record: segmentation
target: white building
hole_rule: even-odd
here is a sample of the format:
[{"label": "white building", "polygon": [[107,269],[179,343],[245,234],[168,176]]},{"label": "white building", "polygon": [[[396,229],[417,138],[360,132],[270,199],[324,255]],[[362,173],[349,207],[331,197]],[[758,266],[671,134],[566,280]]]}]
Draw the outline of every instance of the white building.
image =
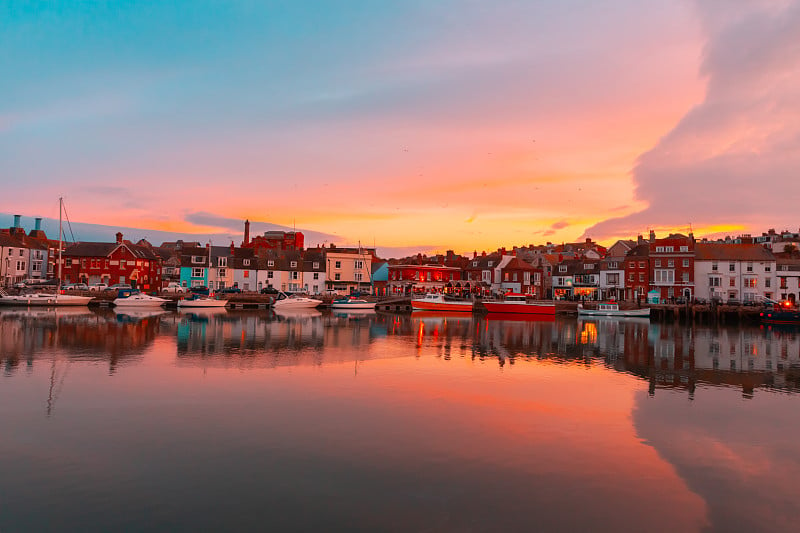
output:
[{"label": "white building", "polygon": [[727,301],[734,300],[745,302],[759,302],[765,299],[774,299],[777,292],[776,273],[776,258],[770,251],[761,245],[741,244],[711,244],[697,243],[695,251],[694,273],[695,287],[695,296],[700,299]]},{"label": "white building", "polygon": [[776,299],[783,300],[790,300],[796,302],[800,301],[800,259],[790,259],[782,258],[777,260],[776,274],[777,276],[777,284]]},{"label": "white building", "polygon": [[28,248],[24,246],[22,242],[7,235],[0,234],[0,286],[6,287],[10,287],[19,282],[23,281],[28,276],[28,268],[30,256],[30,252]]},{"label": "white building", "polygon": [[[624,267],[625,261],[625,256],[614,257],[610,256],[600,262],[600,277],[599,281],[600,293],[600,299],[608,299],[613,298],[617,300],[622,300],[625,296],[625,271]],[[617,241],[620,242],[628,242],[626,241]]]}]

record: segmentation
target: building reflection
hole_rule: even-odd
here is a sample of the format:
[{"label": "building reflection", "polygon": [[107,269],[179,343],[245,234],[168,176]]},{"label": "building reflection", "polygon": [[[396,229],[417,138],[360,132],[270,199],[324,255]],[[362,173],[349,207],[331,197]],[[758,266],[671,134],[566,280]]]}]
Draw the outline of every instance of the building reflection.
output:
[{"label": "building reflection", "polygon": [[54,356],[65,356],[71,360],[107,361],[112,372],[120,363],[136,361],[160,333],[160,312],[119,314],[106,309],[94,311],[84,308],[21,309],[0,309],[0,359],[7,373],[13,372],[23,361],[29,366],[38,358]]}]

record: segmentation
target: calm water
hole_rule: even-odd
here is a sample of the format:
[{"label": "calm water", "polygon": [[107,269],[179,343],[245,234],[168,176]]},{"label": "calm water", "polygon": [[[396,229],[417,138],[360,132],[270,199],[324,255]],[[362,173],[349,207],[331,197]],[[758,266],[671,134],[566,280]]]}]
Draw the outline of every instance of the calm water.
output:
[{"label": "calm water", "polygon": [[286,316],[258,313],[123,315],[110,312],[1,310],[0,325],[0,532],[31,531],[253,530],[266,531],[796,531],[800,469],[800,338],[796,329],[700,328],[609,320],[537,322],[439,316],[312,314]]}]

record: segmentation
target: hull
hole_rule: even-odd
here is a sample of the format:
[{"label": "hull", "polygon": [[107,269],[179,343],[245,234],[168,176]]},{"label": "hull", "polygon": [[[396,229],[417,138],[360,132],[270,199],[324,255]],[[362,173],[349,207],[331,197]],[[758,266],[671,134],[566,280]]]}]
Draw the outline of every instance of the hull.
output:
[{"label": "hull", "polygon": [[201,298],[202,299],[190,300],[179,300],[177,305],[179,309],[187,309],[210,308],[224,308],[228,304],[226,300],[207,299]]},{"label": "hull", "polygon": [[419,300],[411,300],[412,310],[437,311],[460,312],[471,313],[473,309],[473,302],[467,302],[462,303],[458,302],[434,302]]},{"label": "hull", "polygon": [[555,303],[533,303],[511,302],[495,302],[487,301],[483,304],[490,313],[507,314],[521,314],[530,315],[555,316]]},{"label": "hull", "polygon": [[318,300],[306,298],[288,298],[290,299],[279,300],[275,302],[273,306],[275,310],[304,309],[312,309],[317,307],[322,302]]},{"label": "hull", "polygon": [[578,308],[578,316],[612,317],[625,318],[629,317],[633,318],[634,317],[641,318],[650,316],[650,308],[643,309],[629,310],[606,311],[585,309]]},{"label": "hull", "polygon": [[56,294],[34,294],[30,295],[8,296],[0,297],[0,305],[11,306],[44,306],[48,307],[65,306],[86,306],[94,297],[90,297]]},{"label": "hull", "polygon": [[372,302],[334,302],[331,304],[331,308],[340,311],[345,310],[370,310],[375,309],[376,303]]},{"label": "hull", "polygon": [[800,325],[800,312],[796,311],[765,311],[760,313],[760,317],[763,322],[773,324],[796,324]]},{"label": "hull", "polygon": [[156,308],[161,306],[169,300],[153,297],[149,298],[116,298],[113,302],[116,307],[123,308]]}]

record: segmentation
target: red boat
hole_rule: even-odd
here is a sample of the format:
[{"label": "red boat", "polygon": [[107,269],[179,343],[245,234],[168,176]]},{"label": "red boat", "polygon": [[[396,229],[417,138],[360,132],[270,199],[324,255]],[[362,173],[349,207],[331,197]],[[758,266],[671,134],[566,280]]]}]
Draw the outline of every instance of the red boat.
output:
[{"label": "red boat", "polygon": [[554,302],[528,302],[526,294],[512,293],[507,293],[503,301],[483,301],[484,305],[490,313],[515,314],[555,316],[555,306]]},{"label": "red boat", "polygon": [[428,293],[422,298],[411,300],[412,310],[418,310],[460,312],[466,312],[471,313],[473,309],[473,302],[460,300],[451,300],[447,299],[441,294]]}]

